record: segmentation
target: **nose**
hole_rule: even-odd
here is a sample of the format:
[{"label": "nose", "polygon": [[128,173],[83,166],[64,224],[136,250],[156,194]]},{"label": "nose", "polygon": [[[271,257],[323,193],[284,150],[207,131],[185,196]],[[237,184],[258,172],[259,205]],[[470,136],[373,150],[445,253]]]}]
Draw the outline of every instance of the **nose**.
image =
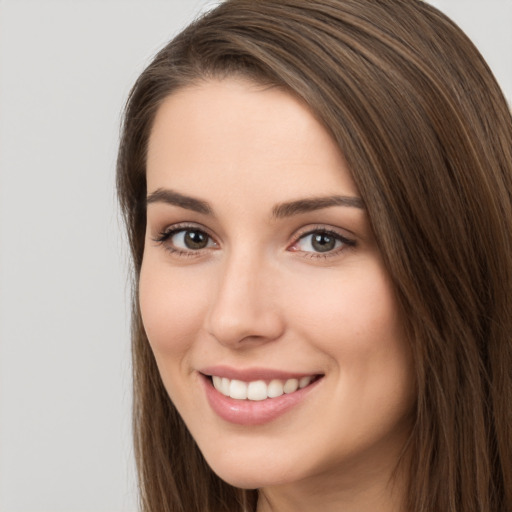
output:
[{"label": "nose", "polygon": [[260,258],[250,255],[238,254],[227,258],[220,272],[210,309],[207,315],[205,328],[219,343],[232,348],[241,348],[276,340],[282,335],[285,326],[281,309],[276,303],[276,273]]}]

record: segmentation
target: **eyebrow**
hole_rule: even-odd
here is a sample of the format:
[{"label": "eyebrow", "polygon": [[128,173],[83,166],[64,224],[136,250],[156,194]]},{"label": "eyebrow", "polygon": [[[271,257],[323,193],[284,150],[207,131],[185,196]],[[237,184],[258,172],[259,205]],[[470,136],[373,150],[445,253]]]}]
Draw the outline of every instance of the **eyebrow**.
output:
[{"label": "eyebrow", "polygon": [[308,198],[284,203],[276,205],[273,209],[272,214],[274,218],[282,218],[330,207],[337,206],[351,207],[360,209],[364,209],[364,203],[359,197],[351,196],[343,196],[336,195],[332,196],[313,198]]},{"label": "eyebrow", "polygon": [[[340,206],[364,209],[364,203],[359,197],[351,196],[346,196],[335,195],[323,197],[308,198],[282,203],[275,205],[272,210],[272,217],[276,219],[288,217],[317,210],[335,206]],[[156,203],[161,202],[197,212],[203,214],[213,216],[213,210],[207,202],[199,199],[184,195],[172,190],[159,188],[147,196],[146,200],[146,204]]]},{"label": "eyebrow", "polygon": [[173,205],[207,215],[213,215],[213,210],[207,202],[192,197],[186,196],[172,190],[159,188],[147,196],[146,200],[146,204],[161,202]]}]

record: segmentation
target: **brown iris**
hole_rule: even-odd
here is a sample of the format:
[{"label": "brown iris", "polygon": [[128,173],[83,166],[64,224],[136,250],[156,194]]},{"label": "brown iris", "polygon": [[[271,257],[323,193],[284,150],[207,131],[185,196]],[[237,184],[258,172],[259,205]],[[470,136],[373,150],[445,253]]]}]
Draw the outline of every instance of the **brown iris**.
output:
[{"label": "brown iris", "polygon": [[332,250],[335,248],[336,240],[333,236],[326,233],[317,233],[312,236],[312,240],[311,242],[312,246],[316,251],[321,252],[327,252]]},{"label": "brown iris", "polygon": [[186,230],[184,237],[184,242],[187,248],[194,250],[204,249],[208,244],[208,238],[209,238],[207,234],[201,231],[197,230]]}]

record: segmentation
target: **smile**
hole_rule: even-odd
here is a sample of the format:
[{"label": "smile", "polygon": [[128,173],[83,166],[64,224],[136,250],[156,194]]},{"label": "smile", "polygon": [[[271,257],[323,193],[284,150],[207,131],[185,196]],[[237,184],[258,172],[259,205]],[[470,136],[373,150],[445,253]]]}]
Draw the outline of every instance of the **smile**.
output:
[{"label": "smile", "polygon": [[277,398],[284,394],[290,394],[309,385],[316,377],[315,375],[306,376],[299,378],[292,378],[284,380],[274,379],[269,382],[262,380],[257,380],[249,382],[212,375],[212,380],[214,388],[222,394],[227,397],[239,400],[245,400],[260,401],[269,398]]},{"label": "smile", "polygon": [[285,372],[267,371],[263,370],[241,371],[217,367],[199,372],[208,403],[215,414],[227,422],[247,426],[262,425],[273,421],[301,404],[313,392],[323,380],[324,374],[308,374],[295,375]]}]

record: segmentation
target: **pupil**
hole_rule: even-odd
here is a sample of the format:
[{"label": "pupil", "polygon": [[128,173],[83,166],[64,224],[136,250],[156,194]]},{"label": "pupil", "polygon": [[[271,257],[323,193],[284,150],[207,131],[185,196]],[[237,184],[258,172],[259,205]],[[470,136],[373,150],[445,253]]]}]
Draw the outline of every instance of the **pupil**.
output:
[{"label": "pupil", "polygon": [[317,234],[313,236],[312,245],[315,250],[319,252],[326,252],[334,249],[335,245],[335,241],[334,237],[324,233],[325,234]]},{"label": "pupil", "polygon": [[190,249],[201,249],[207,246],[208,238],[206,234],[200,231],[187,231],[185,235],[185,245]]}]

